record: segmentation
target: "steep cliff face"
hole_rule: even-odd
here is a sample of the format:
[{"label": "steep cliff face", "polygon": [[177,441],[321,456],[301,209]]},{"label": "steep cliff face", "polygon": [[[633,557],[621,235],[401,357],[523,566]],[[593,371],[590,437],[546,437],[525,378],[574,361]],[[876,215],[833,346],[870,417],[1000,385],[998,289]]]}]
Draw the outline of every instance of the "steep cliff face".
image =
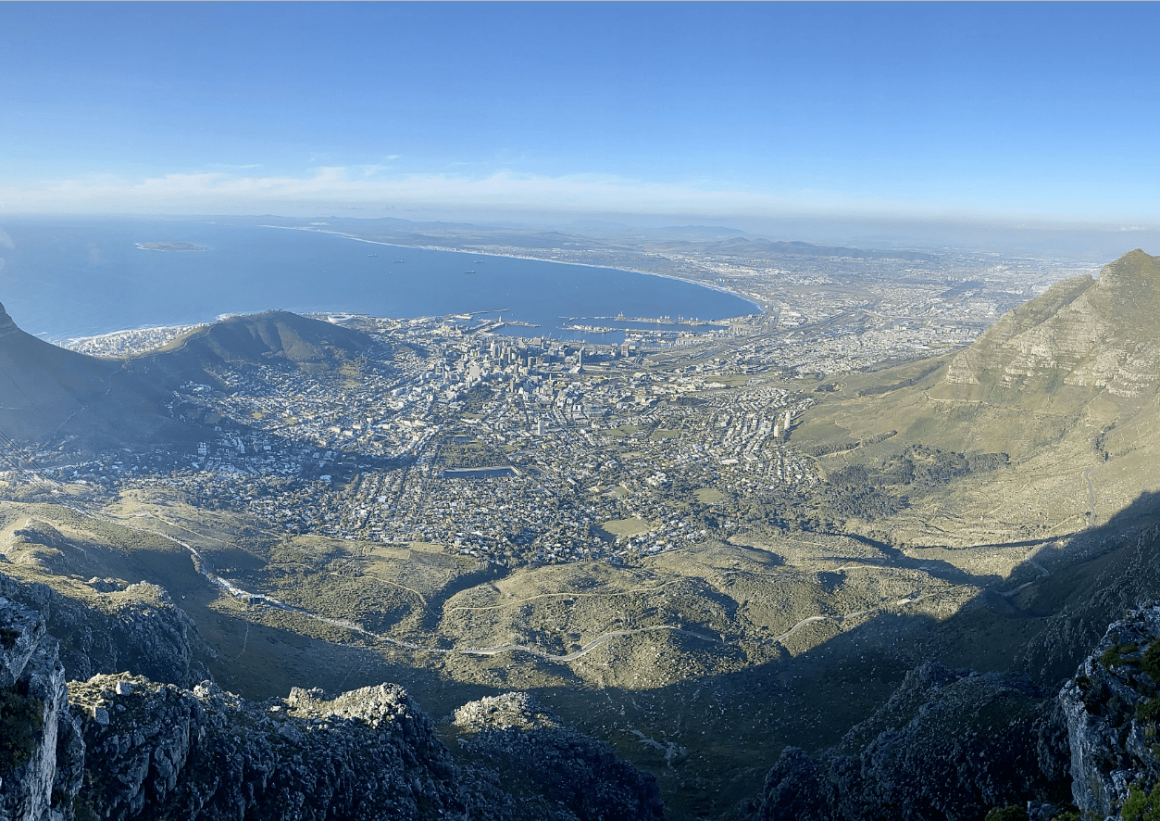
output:
[{"label": "steep cliff face", "polygon": [[1066,683],[1058,696],[1067,720],[1070,743],[1074,803],[1085,812],[1102,818],[1119,813],[1129,795],[1129,787],[1135,785],[1144,791],[1152,788],[1160,777],[1160,749],[1157,745],[1160,729],[1160,605],[1130,611],[1126,618],[1111,625],[1095,651],[1083,661],[1077,675]]},{"label": "steep cliff face", "polygon": [[64,669],[58,661],[56,641],[48,636],[44,619],[35,611],[0,596],[0,821],[65,821],[72,818],[71,798],[80,786],[84,751],[78,723],[70,714]]},{"label": "steep cliff face", "polygon": [[198,641],[194,624],[186,613],[175,606],[162,588],[148,583],[128,584],[119,580],[89,580],[87,593],[96,595],[88,601],[68,597],[44,584],[22,582],[0,573],[0,595],[32,607],[51,622],[53,635],[59,640],[59,655],[70,679],[86,679],[98,673],[110,673],[128,669],[153,680],[189,687],[208,676],[192,662],[192,645]]},{"label": "steep cliff face", "polygon": [[929,662],[910,672],[896,693],[874,716],[851,730],[840,745],[817,761],[798,748],[788,748],[769,774],[757,818],[763,821],[891,821],[939,818],[950,820],[977,821],[991,808],[1035,800],[1058,800],[1066,775],[1066,743],[1054,702],[1021,677],[950,669]]},{"label": "steep cliff face", "polygon": [[82,816],[119,821],[138,818],[259,819],[414,819],[461,816],[463,810],[456,784],[457,768],[434,733],[434,725],[398,686],[386,685],[346,693],[336,699],[296,690],[286,699],[254,705],[206,683],[189,691],[122,674],[69,685],[74,713],[82,721],[86,750],[86,784],[77,797]]}]

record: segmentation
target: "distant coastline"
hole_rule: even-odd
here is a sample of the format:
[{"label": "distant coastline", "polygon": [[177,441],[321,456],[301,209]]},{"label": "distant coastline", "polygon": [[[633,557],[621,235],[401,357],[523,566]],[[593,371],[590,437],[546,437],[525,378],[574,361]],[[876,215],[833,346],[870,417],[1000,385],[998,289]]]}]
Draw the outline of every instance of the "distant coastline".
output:
[{"label": "distant coastline", "polygon": [[182,242],[164,242],[160,243],[136,243],[137,248],[143,250],[169,252],[200,251],[204,251],[209,250],[204,246]]},{"label": "distant coastline", "polygon": [[548,263],[622,271],[628,273],[657,277],[690,284],[738,298],[754,306],[757,314],[766,314],[766,308],[754,299],[746,295],[715,284],[669,274],[631,268],[574,261],[568,261],[528,255],[501,254],[482,250],[428,245],[402,245],[385,241],[368,239],[340,231],[328,230],[306,226],[281,226],[265,224],[259,227],[312,232],[332,235],[370,244],[399,248],[418,248],[424,250],[458,253],[489,257],[511,259],[524,259]]},{"label": "distant coastline", "polygon": [[[506,308],[504,324],[491,329],[503,337],[530,333],[565,340],[583,340],[592,331],[559,327],[561,316],[579,320],[580,324],[608,326],[615,323],[594,321],[594,317],[646,317],[653,321],[646,329],[656,331],[655,318],[697,317],[714,321],[757,314],[757,306],[733,293],[679,277],[644,280],[640,273],[603,264],[523,257],[520,249],[464,250],[400,245],[395,253],[370,249],[334,239],[368,240],[336,231],[297,230],[296,239],[258,224],[219,226],[197,222],[149,226],[116,223],[81,226],[62,237],[55,226],[17,223],[28,250],[19,260],[7,259],[6,277],[16,261],[28,276],[28,287],[4,302],[26,329],[58,343],[85,345],[85,338],[132,330],[139,339],[88,340],[87,347],[115,356],[165,335],[156,328],[212,322],[223,313],[249,314],[275,308],[296,312],[344,312],[386,318],[420,318]],[[700,334],[714,329],[690,326],[672,329]],[[371,238],[370,244],[396,245],[392,238]],[[182,253],[174,250],[191,246],[211,253]],[[408,265],[392,264],[397,258],[406,258]]]}]

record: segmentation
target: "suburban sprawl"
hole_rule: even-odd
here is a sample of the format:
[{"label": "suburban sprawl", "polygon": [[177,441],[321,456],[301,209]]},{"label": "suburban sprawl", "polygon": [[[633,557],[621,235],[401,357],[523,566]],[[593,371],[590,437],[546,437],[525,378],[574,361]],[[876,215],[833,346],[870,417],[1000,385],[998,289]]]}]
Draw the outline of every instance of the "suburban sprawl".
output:
[{"label": "suburban sprawl", "polygon": [[[43,469],[47,476],[111,489],[162,484],[186,492],[201,506],[243,509],[289,531],[383,542],[425,542],[496,564],[517,565],[600,559],[619,564],[730,532],[747,512],[741,500],[764,499],[777,509],[819,485],[814,456],[794,448],[793,433],[797,416],[847,372],[963,347],[1006,311],[1042,291],[1061,274],[1052,262],[948,255],[927,260],[812,258],[759,259],[692,253],[610,258],[605,254],[557,251],[549,257],[655,270],[742,293],[764,310],[715,324],[670,317],[571,320],[597,330],[592,341],[558,341],[492,314],[398,319],[346,315],[317,317],[370,334],[378,344],[336,372],[306,375],[291,365],[272,363],[217,372],[219,387],[189,382],[173,395],[169,413],[211,423],[216,436],[186,452],[110,453],[83,463]],[[191,329],[153,328],[73,341],[72,348],[118,358],[169,343]]]}]

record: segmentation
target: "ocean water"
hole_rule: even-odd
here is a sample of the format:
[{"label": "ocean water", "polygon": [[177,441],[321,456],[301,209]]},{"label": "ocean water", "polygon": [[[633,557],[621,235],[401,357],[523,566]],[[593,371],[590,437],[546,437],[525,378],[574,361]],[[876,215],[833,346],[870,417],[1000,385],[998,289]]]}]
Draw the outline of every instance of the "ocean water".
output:
[{"label": "ocean water", "polygon": [[[755,305],[734,295],[677,280],[605,268],[366,243],[331,234],[248,225],[218,224],[209,220],[12,218],[0,220],[0,299],[20,328],[54,342],[128,329],[207,322],[226,314],[282,309],[298,312],[347,312],[399,318],[504,310],[503,317],[541,326],[511,330],[524,334],[611,342],[623,337],[562,330],[562,317],[606,325],[593,318],[618,316],[719,319],[757,312]],[[203,251],[161,251],[140,249],[146,243],[187,243],[207,248]]]}]

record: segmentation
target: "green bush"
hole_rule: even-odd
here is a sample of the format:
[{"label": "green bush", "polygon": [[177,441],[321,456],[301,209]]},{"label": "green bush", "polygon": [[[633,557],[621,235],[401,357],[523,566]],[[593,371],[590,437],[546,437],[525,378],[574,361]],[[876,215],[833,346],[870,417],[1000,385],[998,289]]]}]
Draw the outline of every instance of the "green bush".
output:
[{"label": "green bush", "polygon": [[1140,719],[1152,722],[1160,722],[1160,698],[1154,698],[1137,705],[1137,714]]},{"label": "green bush", "polygon": [[1106,669],[1111,670],[1112,667],[1122,665],[1139,665],[1141,661],[1134,659],[1126,659],[1124,656],[1134,653],[1138,650],[1138,645],[1134,644],[1117,644],[1104,652],[1100,658],[1100,662]]},{"label": "green bush", "polygon": [[1121,811],[1121,815],[1124,821],[1160,821],[1160,784],[1156,784],[1149,793],[1145,794],[1138,785],[1132,785],[1129,789],[1129,798],[1125,802]]},{"label": "green bush", "polygon": [[38,733],[43,723],[44,704],[41,700],[27,693],[27,685],[0,690],[0,776],[7,775],[29,759],[35,746]]},{"label": "green bush", "polygon": [[1142,670],[1150,676],[1156,684],[1160,684],[1160,641],[1153,641],[1145,652],[1141,664]]},{"label": "green bush", "polygon": [[994,808],[989,811],[985,817],[985,821],[1028,821],[1029,817],[1025,806],[1019,805],[1010,805],[1002,808]]}]

